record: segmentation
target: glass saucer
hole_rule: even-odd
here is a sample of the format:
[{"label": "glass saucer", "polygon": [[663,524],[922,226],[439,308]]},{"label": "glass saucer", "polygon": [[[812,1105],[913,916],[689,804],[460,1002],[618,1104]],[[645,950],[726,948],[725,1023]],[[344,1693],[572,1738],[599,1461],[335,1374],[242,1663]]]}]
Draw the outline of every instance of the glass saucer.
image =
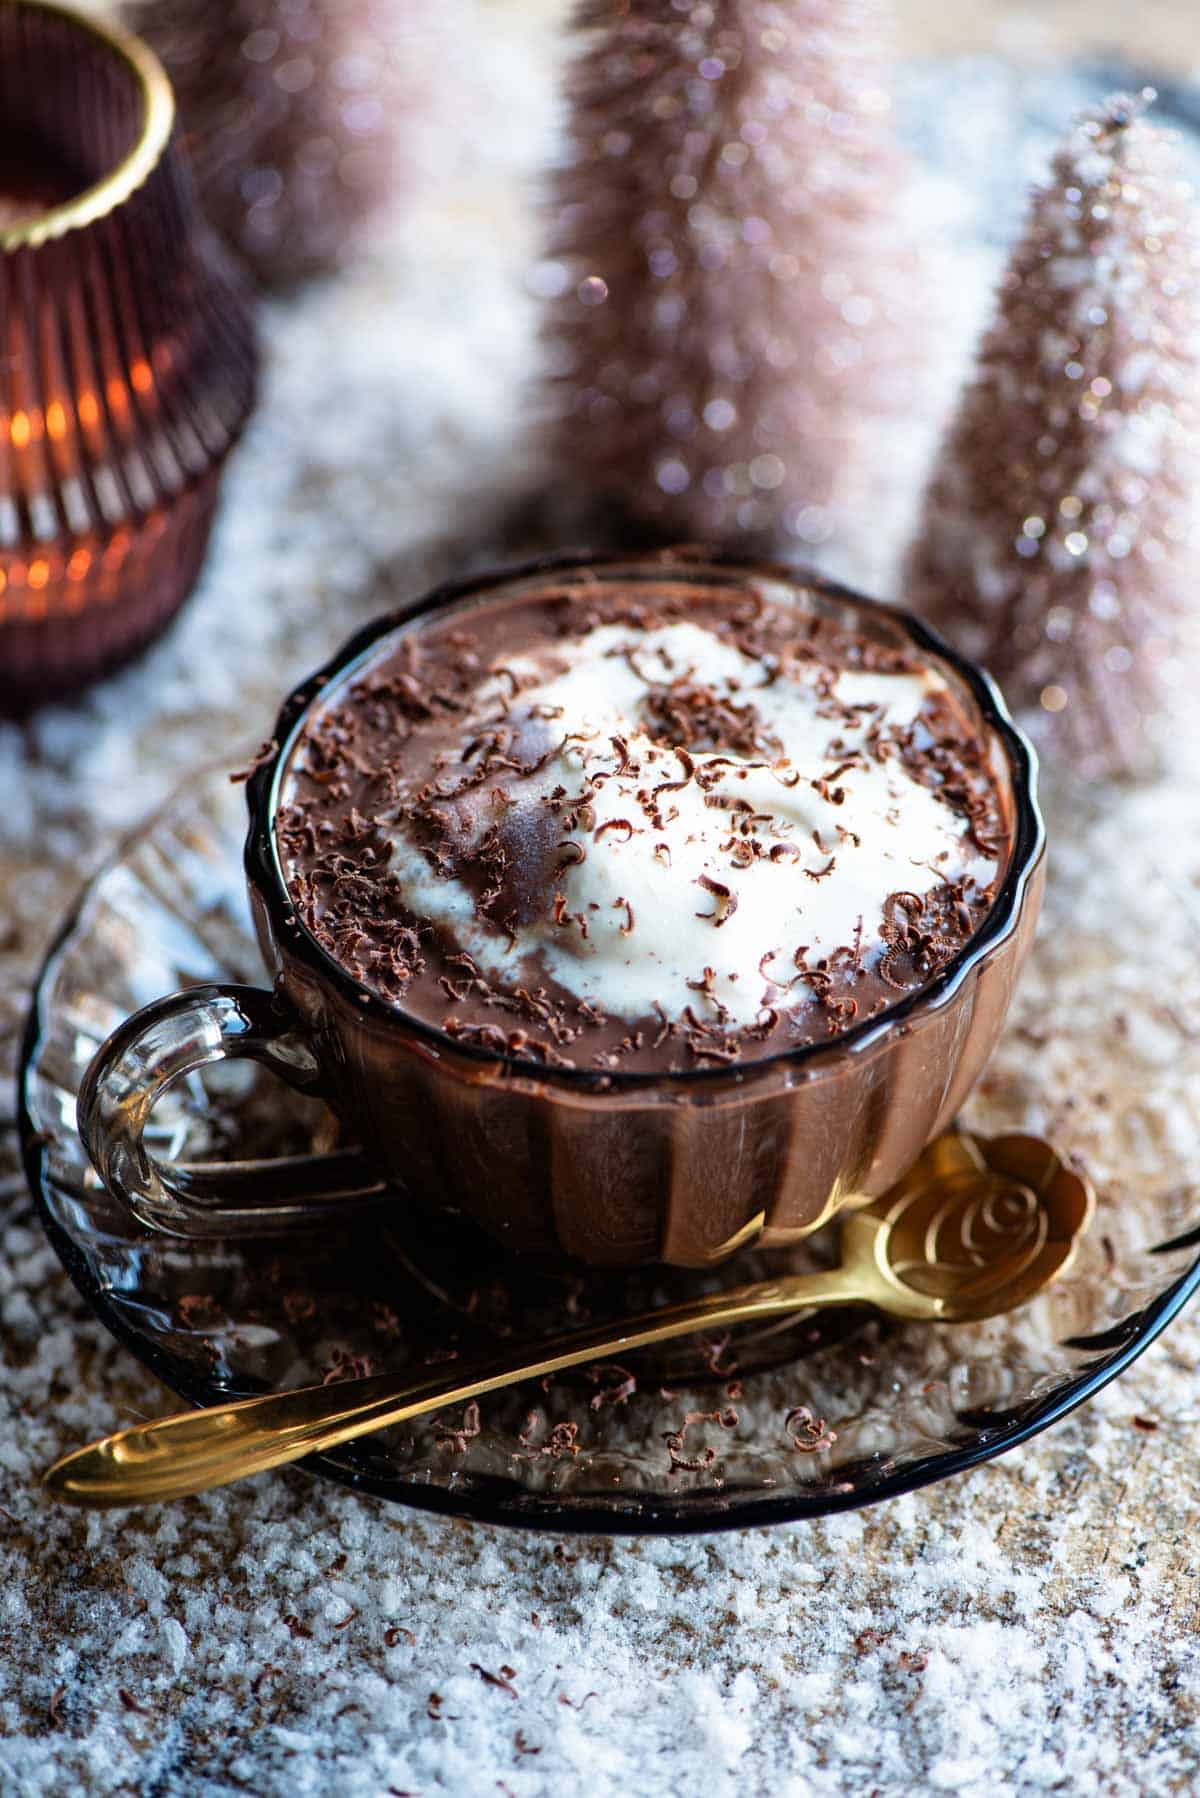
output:
[{"label": "glass saucer", "polygon": [[[1178,970],[1190,967],[1195,870],[1147,865],[1126,902],[1155,963],[1173,967],[1178,1019],[1150,1004],[1131,1023],[1121,1004],[1119,901],[1087,902],[1094,858],[1164,834],[1144,799],[1094,804],[1077,792],[1060,803],[1072,837],[1052,880],[1043,933],[1003,1044],[963,1121],[980,1131],[1038,1130],[1097,1181],[1098,1215],[1070,1273],[1021,1313],[965,1329],[894,1325],[862,1311],[810,1315],[756,1336],[701,1340],[483,1399],[479,1405],[378,1434],[303,1463],[314,1473],[421,1508],[530,1527],[622,1533],[694,1531],[794,1519],[863,1505],[959,1472],[1020,1443],[1090,1396],[1144,1350],[1200,1283],[1200,1207],[1187,1185],[1200,1112],[1200,1066]],[[19,1078],[25,1165],[50,1238],[72,1277],[107,1327],[180,1396],[196,1405],[373,1370],[417,1373],[455,1355],[788,1268],[829,1264],[837,1249],[828,1231],[783,1258],[752,1252],[703,1275],[656,1269],[603,1277],[520,1265],[460,1221],[407,1196],[347,1215],[335,1232],[264,1241],[184,1242],[146,1231],[117,1209],[91,1172],[74,1126],[77,1086],[99,1041],[132,1010],[178,987],[214,980],[264,980],[241,878],[244,796],[221,771],[197,777],[91,880],[47,958],[36,987]],[[204,1086],[193,1079],[163,1100],[146,1135],[155,1153],[188,1162],[328,1150],[338,1139],[334,1120],[246,1063],[233,1063]],[[1140,992],[1151,991],[1151,970],[1141,962]]]}]

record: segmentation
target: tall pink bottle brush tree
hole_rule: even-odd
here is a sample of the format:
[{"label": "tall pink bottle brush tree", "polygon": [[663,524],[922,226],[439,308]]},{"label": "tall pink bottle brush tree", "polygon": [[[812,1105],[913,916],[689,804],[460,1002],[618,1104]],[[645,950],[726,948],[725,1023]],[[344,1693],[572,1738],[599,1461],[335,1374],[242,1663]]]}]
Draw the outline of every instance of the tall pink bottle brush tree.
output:
[{"label": "tall pink bottle brush tree", "polygon": [[550,362],[550,463],[555,476],[658,534],[713,540],[820,538],[812,524],[852,491],[873,407],[885,396],[904,357],[898,323],[912,303],[911,267],[900,275],[893,216],[906,167],[889,116],[887,9],[875,0],[582,0],[576,22],[586,37],[569,74],[569,156],[553,192],[552,268],[557,289],[546,303]]},{"label": "tall pink bottle brush tree", "polygon": [[174,83],[182,126],[207,216],[267,285],[283,285],[338,266],[356,247],[381,207],[412,175],[431,95],[440,91],[459,12],[457,0],[126,0],[125,16],[158,52]]},{"label": "tall pink bottle brush tree", "polygon": [[1025,231],[1001,285],[996,313],[929,486],[910,560],[906,598],[954,642],[991,668],[1016,704],[1029,708],[1043,744],[1087,777],[1152,773],[1170,686],[1182,667],[1180,627],[1200,570],[1193,527],[1200,490],[1200,247],[1193,194],[1181,175],[1171,135],[1144,120],[1144,102],[1117,96],[1077,123],[1057,154],[1048,183],[1034,195]]}]

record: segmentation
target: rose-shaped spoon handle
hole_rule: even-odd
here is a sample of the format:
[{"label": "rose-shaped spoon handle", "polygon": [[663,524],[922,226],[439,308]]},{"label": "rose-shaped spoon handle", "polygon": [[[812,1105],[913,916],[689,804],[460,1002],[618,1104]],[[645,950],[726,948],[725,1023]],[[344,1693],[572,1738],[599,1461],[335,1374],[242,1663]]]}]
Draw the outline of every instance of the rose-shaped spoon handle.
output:
[{"label": "rose-shaped spoon handle", "polygon": [[828,1272],[756,1283],[581,1330],[483,1361],[444,1368],[420,1381],[386,1374],[242,1400],[133,1427],[64,1457],[44,1477],[49,1492],[68,1502],[95,1508],[158,1502],[207,1490],[441,1409],[472,1401],[494,1390],[594,1361],[622,1359],[633,1351],[688,1334],[777,1318],[811,1307],[864,1303],[907,1320],[963,1320],[995,1314],[1024,1302],[1065,1268],[1092,1208],[1086,1183],[1064,1170],[1048,1146],[1030,1138],[1000,1138],[984,1149],[968,1137],[940,1138],[902,1184],[846,1219],[841,1267]]}]

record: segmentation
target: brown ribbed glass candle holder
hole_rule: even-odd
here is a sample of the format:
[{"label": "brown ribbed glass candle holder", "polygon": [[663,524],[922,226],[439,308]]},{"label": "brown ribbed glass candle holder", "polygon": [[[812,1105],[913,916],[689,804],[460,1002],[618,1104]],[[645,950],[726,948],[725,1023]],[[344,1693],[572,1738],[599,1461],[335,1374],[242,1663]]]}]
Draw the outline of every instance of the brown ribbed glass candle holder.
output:
[{"label": "brown ribbed glass candle holder", "polygon": [[17,712],[79,686],[139,651],[173,615],[196,579],[212,522],[222,461],[242,428],[254,396],[257,359],[248,293],[199,217],[176,138],[172,89],[159,63],[138,40],[45,0],[0,0],[0,710]]}]

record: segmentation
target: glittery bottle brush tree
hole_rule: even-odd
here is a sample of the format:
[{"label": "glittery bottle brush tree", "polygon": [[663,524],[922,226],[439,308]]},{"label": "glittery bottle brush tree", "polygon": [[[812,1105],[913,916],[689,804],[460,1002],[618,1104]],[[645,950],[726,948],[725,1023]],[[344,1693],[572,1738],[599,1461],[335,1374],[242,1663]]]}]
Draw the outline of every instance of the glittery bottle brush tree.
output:
[{"label": "glittery bottle brush tree", "polygon": [[553,192],[545,329],[550,363],[548,460],[556,478],[663,537],[821,541],[829,511],[852,492],[871,419],[905,357],[901,310],[911,303],[911,267],[903,275],[893,216],[906,171],[889,116],[887,10],[875,0],[583,0],[576,17],[585,39],[568,75],[569,153]]},{"label": "glittery bottle brush tree", "polygon": [[281,285],[335,267],[355,248],[383,202],[415,176],[430,99],[445,70],[457,0],[201,0],[127,0],[125,19],[156,49],[175,85],[183,129],[207,216],[267,285]]},{"label": "glittery bottle brush tree", "polygon": [[1142,117],[1148,94],[1134,100],[1119,96],[1077,123],[1055,158],[1049,183],[1034,195],[1027,226],[1000,288],[997,311],[931,481],[909,567],[906,598],[957,644],[992,668],[1014,704],[1028,708],[1045,748],[1087,777],[1152,774],[1187,640],[1186,615],[1200,571],[1194,522],[1200,493],[1200,240],[1193,194],[1180,172],[1171,135]]}]

